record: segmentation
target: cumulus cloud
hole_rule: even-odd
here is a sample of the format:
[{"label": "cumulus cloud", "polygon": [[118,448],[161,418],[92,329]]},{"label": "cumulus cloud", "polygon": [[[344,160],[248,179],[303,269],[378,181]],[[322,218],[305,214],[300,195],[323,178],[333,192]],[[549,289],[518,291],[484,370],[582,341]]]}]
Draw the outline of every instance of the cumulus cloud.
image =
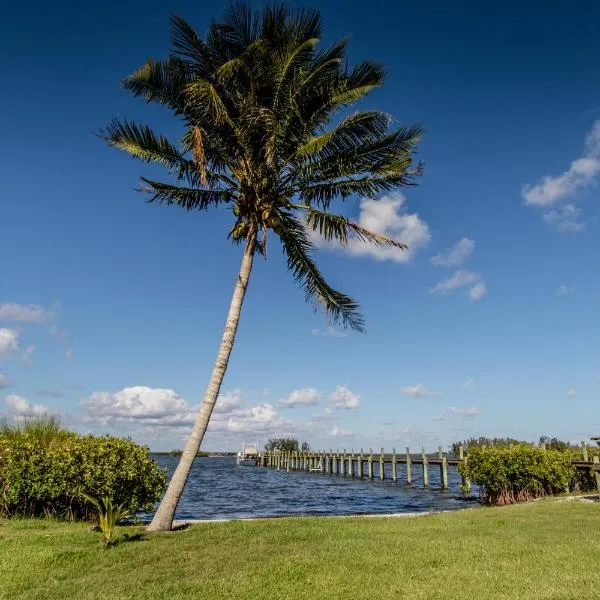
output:
[{"label": "cumulus cloud", "polygon": [[21,360],[27,365],[31,365],[33,361],[31,357],[35,349],[35,345],[29,345],[23,352],[21,356]]},{"label": "cumulus cloud", "polygon": [[428,226],[416,213],[407,213],[406,198],[400,193],[394,193],[375,199],[364,198],[360,201],[358,222],[362,227],[404,243],[408,245],[408,250],[404,251],[398,248],[366,244],[355,238],[349,239],[347,245],[341,247],[338,242],[326,240],[316,232],[310,232],[310,236],[317,247],[328,249],[341,249],[353,256],[364,256],[380,260],[388,260],[401,263],[407,263],[413,258],[416,251],[428,244],[431,238]]},{"label": "cumulus cloud", "polygon": [[5,401],[12,411],[12,412],[18,416],[42,416],[48,413],[49,409],[45,406],[41,404],[32,404],[24,398],[17,395],[11,394],[6,397]]},{"label": "cumulus cloud", "polygon": [[17,331],[13,329],[4,328],[0,328],[0,358],[9,356],[13,352],[18,350],[19,346],[19,335]]},{"label": "cumulus cloud", "polygon": [[23,305],[15,303],[7,303],[0,304],[0,321],[16,321],[38,323],[51,319],[55,316],[55,308],[47,309],[39,305]]},{"label": "cumulus cloud", "polygon": [[319,337],[332,337],[343,338],[348,336],[348,333],[346,331],[337,329],[331,326],[329,326],[324,329],[317,329],[319,328],[312,329],[312,335]]},{"label": "cumulus cloud", "polygon": [[573,388],[571,388],[567,390],[565,394],[568,397],[573,397],[577,394],[577,390]]},{"label": "cumulus cloud", "polygon": [[447,279],[438,283],[430,289],[430,294],[446,295],[457,289],[465,287],[469,287],[468,294],[472,300],[479,300],[484,297],[487,292],[485,283],[479,275],[475,273],[460,269]]},{"label": "cumulus cloud", "polygon": [[339,428],[337,426],[333,426],[331,430],[328,432],[327,437],[347,437],[352,436],[355,434],[351,431]]},{"label": "cumulus cloud", "polygon": [[344,385],[338,385],[335,391],[331,395],[330,399],[333,407],[336,409],[354,409],[358,408],[360,404],[360,400],[359,396],[353,393],[349,388]]},{"label": "cumulus cloud", "polygon": [[458,243],[445,253],[441,253],[432,257],[430,260],[431,264],[435,266],[448,267],[458,266],[465,262],[473,253],[475,246],[475,242],[468,238],[463,238]]},{"label": "cumulus cloud", "polygon": [[[600,119],[593,124],[586,137],[584,150],[582,156],[572,161],[568,169],[558,176],[545,175],[537,184],[523,186],[522,195],[525,204],[546,209],[557,204],[566,198],[574,196],[578,192],[594,184],[600,175]],[[579,219],[581,212],[574,204],[569,204],[552,210],[547,210],[543,216],[544,221],[555,226],[560,232],[578,232],[584,230],[585,226]]]},{"label": "cumulus cloud", "polygon": [[[189,405],[187,401],[172,389],[152,388],[145,386],[131,386],[114,393],[97,392],[86,398],[81,398],[80,405],[84,412],[84,420],[103,426],[129,424],[141,427],[146,427],[147,431],[175,431],[190,427],[194,423],[199,407]],[[298,428],[298,425],[281,417],[275,407],[268,403],[244,407],[240,389],[218,397],[209,425],[209,430],[213,432],[254,433],[273,434],[284,430],[291,432]]]},{"label": "cumulus cloud", "polygon": [[560,232],[566,232],[577,233],[585,230],[585,225],[580,219],[583,211],[572,204],[568,204],[550,210],[544,213],[543,218],[544,222],[555,227]]},{"label": "cumulus cloud", "polygon": [[8,388],[12,386],[12,382],[11,381],[6,374],[2,373],[0,373],[0,389],[4,389]]},{"label": "cumulus cloud", "polygon": [[545,176],[535,185],[528,184],[523,187],[522,194],[526,205],[546,207],[554,204],[566,197],[572,196],[578,191],[594,183],[600,172],[600,120],[597,120],[586,137],[585,148],[582,156],[571,162],[569,169],[557,176]]},{"label": "cumulus cloud", "polygon": [[440,393],[429,389],[422,384],[418,382],[415,386],[411,386],[405,387],[400,390],[401,395],[409,397],[420,398],[430,397],[430,396],[439,394]]},{"label": "cumulus cloud", "polygon": [[576,290],[575,286],[567,286],[563,284],[556,289],[554,295],[559,297],[568,295],[572,293]]},{"label": "cumulus cloud", "polygon": [[301,388],[303,389],[293,390],[285,399],[281,399],[278,403],[278,406],[284,408],[292,408],[296,406],[310,406],[318,404],[321,396],[317,389],[311,388]]}]

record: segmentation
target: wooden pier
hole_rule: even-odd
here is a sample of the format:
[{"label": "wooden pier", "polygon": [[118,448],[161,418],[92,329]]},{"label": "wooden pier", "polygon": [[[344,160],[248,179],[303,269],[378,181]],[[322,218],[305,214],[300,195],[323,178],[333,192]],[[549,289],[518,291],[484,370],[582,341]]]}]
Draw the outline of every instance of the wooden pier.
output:
[{"label": "wooden pier", "polygon": [[[405,465],[401,476],[408,484],[412,484],[414,468],[419,467],[422,473],[422,485],[429,488],[431,467],[439,469],[440,489],[448,489],[448,467],[455,467],[465,460],[462,446],[458,456],[445,454],[440,446],[437,454],[427,455],[423,448],[420,453],[412,453],[408,447],[404,453],[397,453],[394,448],[391,453],[386,453],[383,448],[375,455],[371,448],[367,453],[361,449],[357,454],[354,450],[307,452],[264,452],[259,454],[258,466],[288,471],[303,471],[354,478],[398,482],[400,477],[398,466]],[[465,492],[470,492],[470,483],[462,477],[462,485]]]},{"label": "wooden pier", "polygon": [[[404,453],[397,453],[394,448],[391,453],[386,453],[382,447],[379,453],[374,454],[371,448],[368,452],[360,451],[335,450],[312,452],[294,452],[266,451],[259,454],[257,465],[287,471],[302,471],[353,478],[397,482],[403,479],[408,486],[413,484],[415,469],[419,470],[421,474],[420,482],[424,488],[430,487],[430,469],[439,469],[439,489],[447,490],[449,486],[448,468],[457,466],[469,458],[461,445],[457,455],[444,453],[441,445],[436,453],[427,454],[423,448],[420,453],[414,453],[407,447]],[[600,462],[598,456],[594,456],[589,460],[586,443],[582,443],[582,461],[573,461],[573,465],[578,469],[591,469],[595,472],[597,486],[600,494]],[[471,491],[471,483],[461,474],[461,490],[468,495]],[[402,473],[399,473],[398,465],[403,465]]]}]

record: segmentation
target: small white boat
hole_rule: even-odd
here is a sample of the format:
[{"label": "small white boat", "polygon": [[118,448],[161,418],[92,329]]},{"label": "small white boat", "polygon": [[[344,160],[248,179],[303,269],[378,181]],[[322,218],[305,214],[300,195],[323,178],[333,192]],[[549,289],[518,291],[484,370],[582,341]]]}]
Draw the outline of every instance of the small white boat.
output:
[{"label": "small white boat", "polygon": [[237,455],[237,464],[241,466],[257,466],[259,458],[258,445],[258,441],[253,444],[248,444],[243,442],[241,451]]}]

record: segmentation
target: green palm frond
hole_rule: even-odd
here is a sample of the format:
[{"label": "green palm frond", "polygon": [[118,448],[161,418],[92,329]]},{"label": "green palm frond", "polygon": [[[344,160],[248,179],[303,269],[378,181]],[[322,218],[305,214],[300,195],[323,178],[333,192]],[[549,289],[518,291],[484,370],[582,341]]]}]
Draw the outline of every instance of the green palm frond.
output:
[{"label": "green palm frond", "polygon": [[150,180],[146,178],[142,177],[142,181],[147,185],[139,190],[145,192],[151,195],[147,203],[154,203],[172,205],[176,205],[189,210],[204,210],[212,206],[222,203],[230,202],[236,197],[231,190],[187,188]]},{"label": "green palm frond", "polygon": [[317,232],[328,241],[334,239],[341,243],[344,247],[353,234],[362,242],[380,246],[390,246],[398,248],[402,250],[407,250],[408,246],[404,243],[367,229],[341,215],[337,215],[317,210],[309,206],[302,206],[298,208],[306,209],[307,225],[310,230]]},{"label": "green palm frond", "polygon": [[327,283],[316,264],[310,255],[314,248],[309,239],[303,224],[299,222],[292,216],[283,215],[281,221],[281,229],[280,238],[284,252],[287,257],[287,265],[295,280],[299,282],[304,289],[307,302],[312,303],[315,308],[323,307],[332,323],[350,327],[358,331],[364,331],[364,321],[360,313],[358,303],[347,295],[334,289]]}]

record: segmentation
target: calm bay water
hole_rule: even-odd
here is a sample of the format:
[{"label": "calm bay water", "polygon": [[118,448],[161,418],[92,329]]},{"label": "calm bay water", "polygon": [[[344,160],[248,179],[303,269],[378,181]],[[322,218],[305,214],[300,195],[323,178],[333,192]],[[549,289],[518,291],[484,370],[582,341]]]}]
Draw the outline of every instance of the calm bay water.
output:
[{"label": "calm bay water", "polygon": [[[463,499],[459,489],[460,479],[454,467],[449,467],[449,491],[440,491],[439,467],[430,465],[430,489],[422,488],[422,468],[413,464],[413,486],[404,484],[406,475],[404,465],[398,465],[398,484],[391,482],[391,465],[386,465],[386,481],[364,480],[297,471],[289,472],[251,466],[237,466],[234,457],[197,458],[176,514],[176,519],[204,519],[321,515],[377,514],[455,509],[478,505],[476,501]],[[154,455],[154,459],[163,467],[167,467],[170,476],[179,460],[175,456]]]}]

